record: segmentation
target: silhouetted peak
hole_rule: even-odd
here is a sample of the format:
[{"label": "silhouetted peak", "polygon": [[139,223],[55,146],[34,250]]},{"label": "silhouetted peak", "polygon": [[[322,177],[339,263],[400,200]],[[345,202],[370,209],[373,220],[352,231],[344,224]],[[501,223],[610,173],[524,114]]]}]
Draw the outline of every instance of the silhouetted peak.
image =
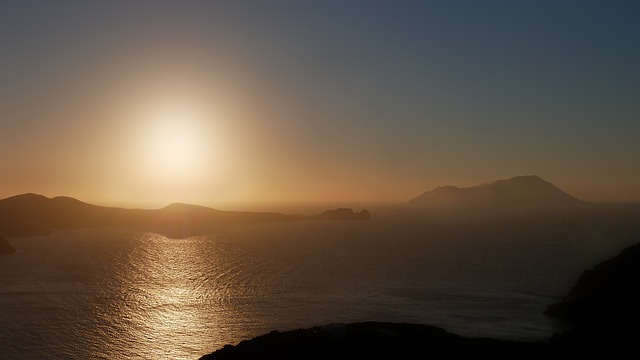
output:
[{"label": "silhouetted peak", "polygon": [[452,186],[442,186],[424,193],[410,201],[411,204],[423,206],[432,206],[454,208],[465,208],[490,207],[494,209],[509,208],[542,208],[576,206],[583,203],[559,189],[552,184],[535,175],[513,177],[505,180],[500,180],[487,184],[463,188]]},{"label": "silhouetted peak", "polygon": [[187,204],[186,203],[174,202],[162,208],[162,210],[167,211],[176,211],[207,210],[207,211],[214,210],[215,212],[215,209],[199,205]]},{"label": "silhouetted peak", "polygon": [[58,196],[51,198],[38,194],[32,193],[27,193],[25,194],[17,195],[0,201],[2,203],[13,206],[15,205],[32,207],[30,206],[43,206],[57,208],[62,207],[66,208],[76,206],[94,206],[89,204],[68,196]]},{"label": "silhouetted peak", "polygon": [[16,195],[5,199],[3,200],[14,201],[39,201],[50,200],[50,198],[46,197],[46,196],[34,193],[26,193],[24,194]]},{"label": "silhouetted peak", "polygon": [[0,201],[0,207],[4,208],[23,209],[23,210],[43,207],[48,205],[51,199],[42,195],[30,193],[23,194],[14,196],[1,200]]},{"label": "silhouetted peak", "polygon": [[511,180],[512,181],[526,181],[541,182],[545,182],[546,184],[546,181],[545,181],[536,175],[524,175],[522,176],[516,176],[509,179],[507,181]]},{"label": "silhouetted peak", "polygon": [[510,184],[533,185],[540,185],[545,184],[550,185],[552,184],[548,182],[535,175],[528,175],[524,176],[519,176],[513,177],[509,179],[503,180],[498,180],[491,184],[501,184],[505,183]]},{"label": "silhouetted peak", "polygon": [[184,203],[174,202],[161,209],[165,210],[178,209],[183,209],[190,206]]},{"label": "silhouetted peak", "polygon": [[81,202],[81,201],[71,197],[67,196],[55,196],[57,197],[53,197],[52,200],[60,201],[73,202]]},{"label": "silhouetted peak", "polygon": [[179,219],[199,219],[203,221],[208,218],[219,215],[224,212],[204,206],[175,202],[159,210],[158,213],[164,221],[176,221]]},{"label": "silhouetted peak", "polygon": [[94,206],[87,203],[86,203],[74,198],[66,196],[57,196],[51,199],[50,199],[52,203],[63,205],[81,205]]}]

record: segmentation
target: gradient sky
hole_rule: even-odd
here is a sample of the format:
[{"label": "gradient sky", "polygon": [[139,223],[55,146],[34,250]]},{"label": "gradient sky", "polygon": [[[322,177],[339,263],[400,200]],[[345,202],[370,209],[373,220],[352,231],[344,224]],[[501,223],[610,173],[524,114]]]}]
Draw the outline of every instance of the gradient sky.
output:
[{"label": "gradient sky", "polygon": [[439,185],[470,186],[520,175],[535,174],[583,200],[640,201],[640,1],[292,1],[47,1],[15,0],[0,3],[0,198],[33,191],[47,196],[68,195],[91,203],[137,207],[160,207],[176,200],[225,208],[253,202],[344,201],[405,201]]}]

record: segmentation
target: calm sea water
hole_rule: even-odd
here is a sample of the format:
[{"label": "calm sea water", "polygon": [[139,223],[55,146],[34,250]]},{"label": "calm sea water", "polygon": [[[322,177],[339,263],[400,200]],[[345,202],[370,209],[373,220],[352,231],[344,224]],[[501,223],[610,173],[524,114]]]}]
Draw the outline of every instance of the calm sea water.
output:
[{"label": "calm sea water", "polygon": [[339,322],[374,320],[433,324],[462,335],[535,340],[547,339],[562,326],[542,313],[547,306],[566,293],[582,271],[608,256],[594,241],[589,244],[571,234],[524,233],[516,231],[497,231],[484,233],[432,231],[428,228],[381,222],[307,222],[272,224],[230,225],[218,228],[210,235],[172,239],[153,233],[116,228],[57,231],[47,236],[8,239],[19,250],[15,255],[0,257],[0,359],[195,359],[218,348],[267,332]]}]

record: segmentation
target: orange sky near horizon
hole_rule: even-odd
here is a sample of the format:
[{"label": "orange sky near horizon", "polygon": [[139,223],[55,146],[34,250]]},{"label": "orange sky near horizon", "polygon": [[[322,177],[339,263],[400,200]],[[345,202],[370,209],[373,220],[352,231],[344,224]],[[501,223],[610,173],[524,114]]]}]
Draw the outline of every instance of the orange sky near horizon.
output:
[{"label": "orange sky near horizon", "polygon": [[55,5],[26,2],[0,5],[0,43],[8,51],[0,66],[0,199],[29,192],[52,197],[62,195],[101,205],[155,208],[178,202],[233,209],[251,204],[404,202],[440,185],[473,186],[521,175],[537,175],[577,198],[588,201],[640,202],[640,151],[637,95],[640,27],[633,16],[636,4],[574,4],[558,7],[549,2],[484,6],[470,2],[465,5],[380,2],[368,5],[330,1],[311,4],[141,1],[135,6],[116,1],[89,5],[79,1],[63,1]]}]

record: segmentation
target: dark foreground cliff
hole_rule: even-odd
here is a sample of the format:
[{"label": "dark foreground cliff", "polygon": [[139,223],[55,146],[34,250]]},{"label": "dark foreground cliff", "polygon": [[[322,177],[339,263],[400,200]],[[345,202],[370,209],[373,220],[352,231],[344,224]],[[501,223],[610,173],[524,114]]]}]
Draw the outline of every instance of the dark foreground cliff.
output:
[{"label": "dark foreground cliff", "polygon": [[519,342],[485,338],[467,338],[452,334],[438,327],[416,324],[377,322],[367,322],[344,324],[335,324],[281,332],[276,331],[228,346],[204,356],[200,360],[281,359],[333,359],[344,358],[357,359],[431,359],[483,358],[496,359],[640,359],[640,244],[625,248],[619,255],[598,265],[593,269],[587,270],[567,296],[558,303],[550,305],[545,314],[562,319],[572,325],[569,331],[553,335],[547,342]]},{"label": "dark foreground cliff", "polygon": [[613,258],[600,263],[592,269],[584,271],[577,283],[561,301],[550,306],[546,312],[547,314],[564,320],[573,326],[568,332],[556,335],[554,340],[568,349],[576,349],[609,358],[611,353],[640,359],[640,243],[626,248]]},{"label": "dark foreground cliff", "polygon": [[200,360],[253,359],[391,359],[427,358],[436,359],[479,358],[486,355],[493,359],[548,359],[553,358],[552,348],[547,343],[531,343],[466,338],[449,333],[440,328],[426,325],[398,323],[374,322],[360,322],[362,323],[335,324],[283,332],[276,331],[242,342],[235,346],[228,345],[212,354],[203,356]]}]

